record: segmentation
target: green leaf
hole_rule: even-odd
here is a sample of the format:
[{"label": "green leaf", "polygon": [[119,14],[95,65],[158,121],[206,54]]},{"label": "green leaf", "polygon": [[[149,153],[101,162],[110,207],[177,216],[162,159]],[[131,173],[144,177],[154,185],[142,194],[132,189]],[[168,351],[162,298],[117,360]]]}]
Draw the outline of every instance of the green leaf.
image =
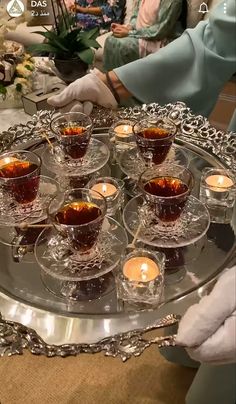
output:
[{"label": "green leaf", "polygon": [[22,84],[21,83],[17,83],[16,86],[16,90],[17,92],[21,92],[22,90]]},{"label": "green leaf", "polygon": [[93,63],[94,57],[94,51],[93,53],[92,49],[87,49],[77,52],[77,54],[80,58],[83,61],[89,65]]},{"label": "green leaf", "polygon": [[31,66],[26,64],[26,65],[24,66],[27,70],[32,71],[35,69]]},{"label": "green leaf", "polygon": [[7,90],[5,86],[4,85],[0,83],[0,94],[6,95],[7,94]]},{"label": "green leaf", "polygon": [[85,46],[89,48],[93,48],[97,49],[101,47],[98,42],[94,39],[87,39],[86,41],[82,41]]},{"label": "green leaf", "polygon": [[99,28],[97,27],[93,28],[91,30],[85,31],[81,33],[81,36],[83,36],[88,39],[95,39],[99,34]]},{"label": "green leaf", "polygon": [[48,41],[47,43],[53,46],[56,46],[62,50],[66,52],[68,50],[64,43],[63,45],[64,40],[57,35],[54,31],[46,32],[43,33],[39,31],[34,33],[41,33]]},{"label": "green leaf", "polygon": [[26,49],[30,52],[37,53],[49,52],[47,53],[56,53],[56,54],[60,53],[60,49],[59,49],[55,46],[49,45],[51,44],[44,43],[42,44],[35,44],[31,45]]},{"label": "green leaf", "polygon": [[35,31],[32,33],[37,34],[42,36],[46,38],[48,37],[46,36],[49,32],[50,31],[43,32],[45,31]]},{"label": "green leaf", "polygon": [[77,36],[79,36],[78,30],[74,30],[70,32],[66,34],[67,35],[62,38],[68,43],[69,42],[75,41],[77,40]]}]

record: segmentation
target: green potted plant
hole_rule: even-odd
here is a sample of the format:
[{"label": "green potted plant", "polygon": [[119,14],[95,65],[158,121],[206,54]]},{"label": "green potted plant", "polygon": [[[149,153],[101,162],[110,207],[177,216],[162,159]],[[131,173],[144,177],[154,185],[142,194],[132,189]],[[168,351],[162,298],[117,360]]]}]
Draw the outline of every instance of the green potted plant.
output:
[{"label": "green potted plant", "polygon": [[94,56],[94,49],[98,49],[100,46],[96,40],[100,30],[97,27],[87,31],[84,31],[80,28],[76,27],[76,16],[64,11],[62,14],[55,18],[55,26],[52,31],[47,30],[43,32],[40,31],[36,33],[42,35],[45,39],[44,43],[30,45],[28,51],[34,54],[43,54],[47,53],[53,57],[55,65],[61,78],[67,83],[69,83],[84,75],[89,67],[93,62]]}]

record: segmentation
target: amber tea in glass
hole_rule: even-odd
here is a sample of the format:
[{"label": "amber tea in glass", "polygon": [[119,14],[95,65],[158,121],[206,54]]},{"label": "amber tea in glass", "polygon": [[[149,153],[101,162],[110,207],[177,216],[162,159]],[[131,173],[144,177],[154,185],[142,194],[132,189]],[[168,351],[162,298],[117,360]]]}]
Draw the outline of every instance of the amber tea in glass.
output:
[{"label": "amber tea in glass", "polygon": [[[22,152],[11,153],[7,153],[0,157],[1,164],[0,169],[0,183],[3,187],[5,191],[9,196],[13,198],[20,204],[27,204],[33,202],[37,195],[39,186],[40,176],[40,169],[41,161],[39,157],[30,152],[26,152],[22,151]],[[25,159],[29,157],[29,160]],[[3,164],[5,160],[6,164]]]},{"label": "amber tea in glass", "polygon": [[82,188],[80,189],[73,189],[66,192],[62,197],[59,195],[49,204],[49,217],[53,220],[53,224],[60,234],[68,238],[73,249],[82,253],[88,252],[95,244],[102,226],[103,221],[106,211],[106,203],[105,198],[101,197],[101,195],[94,191]]},{"label": "amber tea in glass", "polygon": [[[158,215],[161,220],[165,222],[173,221],[177,220],[181,213],[185,205],[186,201],[186,197],[189,192],[188,186],[183,182],[179,179],[174,177],[159,177],[149,180],[144,186],[144,190],[148,193],[155,196],[165,198],[172,198],[171,201],[169,199],[168,203],[164,203],[158,204]],[[181,199],[181,194],[183,196]],[[176,196],[177,198],[173,198]]]},{"label": "amber tea in glass", "polygon": [[152,162],[154,164],[161,164],[166,158],[169,152],[171,146],[174,140],[176,129],[175,125],[171,122],[164,120],[157,120],[156,123],[153,123],[153,119],[146,119],[134,125],[134,132],[137,146],[143,159],[148,162]]},{"label": "amber tea in glass", "polygon": [[55,220],[60,224],[70,226],[75,226],[72,238],[72,243],[73,247],[77,250],[86,251],[92,248],[96,241],[101,227],[101,222],[98,220],[91,228],[87,227],[82,227],[83,225],[87,225],[92,222],[96,221],[102,214],[101,210],[96,204],[82,201],[73,202],[62,207],[56,215]]},{"label": "amber tea in glass", "polygon": [[[82,158],[85,154],[87,149],[88,144],[84,140],[83,135],[86,131],[87,130],[83,127],[75,127],[71,126],[73,127],[66,127],[62,129],[61,130],[61,140],[60,142],[66,154],[70,156],[73,159],[78,159]],[[73,140],[69,138],[73,136]]]},{"label": "amber tea in glass", "polygon": [[55,135],[57,139],[59,145],[66,156],[73,159],[79,159],[83,158],[86,153],[89,143],[93,127],[91,119],[86,115],[82,113],[78,112],[70,112],[55,118],[51,123],[51,128]]},{"label": "amber tea in glass", "polygon": [[175,222],[180,216],[184,208],[193,186],[193,177],[191,172],[186,168],[179,165],[169,164],[164,164],[166,165],[152,167],[144,171],[139,180],[139,185],[144,194],[144,196],[147,202],[152,208],[158,218],[163,222]]}]

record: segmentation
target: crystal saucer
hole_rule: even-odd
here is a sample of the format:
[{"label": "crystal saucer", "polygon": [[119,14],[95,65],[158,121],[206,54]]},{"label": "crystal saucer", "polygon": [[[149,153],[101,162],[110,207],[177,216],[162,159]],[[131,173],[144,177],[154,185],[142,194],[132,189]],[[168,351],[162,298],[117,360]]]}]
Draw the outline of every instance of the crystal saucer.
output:
[{"label": "crystal saucer", "polygon": [[161,222],[144,199],[143,195],[138,195],[130,200],[125,207],[123,213],[123,219],[125,228],[131,235],[147,245],[164,248],[175,248],[189,245],[197,241],[206,234],[210,224],[210,219],[208,209],[197,198],[190,196],[179,219],[172,225]]},{"label": "crystal saucer", "polygon": [[[6,226],[9,227],[16,227],[23,222],[26,224],[34,224],[39,223],[46,219],[47,215],[46,210],[50,199],[59,191],[60,187],[58,183],[55,179],[48,177],[44,176],[40,176],[40,180],[38,193],[36,199],[32,203],[26,204],[20,204],[16,202],[12,199],[7,198],[3,191],[0,196],[0,227]],[[6,236],[8,241],[12,236],[10,231],[8,236]]]},{"label": "crystal saucer", "polygon": [[88,149],[85,155],[82,159],[74,159],[66,158],[60,147],[56,145],[52,148],[48,145],[45,149],[41,157],[44,165],[47,169],[54,173],[58,175],[69,176],[83,176],[88,175],[95,172],[100,169],[108,162],[110,155],[109,149],[104,143],[100,141],[92,138],[89,144]]},{"label": "crystal saucer", "polygon": [[49,290],[58,296],[64,296],[71,298],[69,291],[72,288],[75,295],[76,284],[80,288],[80,282],[94,281],[99,278],[103,277],[117,267],[124,253],[128,243],[128,239],[125,229],[116,221],[110,217],[106,217],[96,245],[93,249],[91,255],[86,258],[85,254],[81,255],[73,250],[71,248],[69,241],[58,234],[54,228],[45,228],[36,241],[35,250],[35,256],[37,262],[41,268],[41,276],[44,284]]},{"label": "crystal saucer", "polygon": [[[137,180],[140,176],[147,168],[144,161],[141,157],[136,146],[125,150],[121,154],[118,163],[123,173],[132,179]],[[166,159],[162,164],[168,163],[172,163],[185,166],[188,166],[188,155],[184,152],[183,148],[175,144],[170,148],[170,150]]]}]

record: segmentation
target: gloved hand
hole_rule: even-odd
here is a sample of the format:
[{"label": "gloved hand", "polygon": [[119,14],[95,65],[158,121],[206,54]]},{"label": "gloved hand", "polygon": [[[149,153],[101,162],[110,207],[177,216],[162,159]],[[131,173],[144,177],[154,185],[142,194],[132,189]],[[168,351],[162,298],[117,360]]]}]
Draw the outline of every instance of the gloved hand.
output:
[{"label": "gloved hand", "polygon": [[225,272],[220,278],[211,293],[207,296],[203,297],[199,303],[190,307],[180,322],[176,340],[177,345],[184,346],[192,359],[205,363],[216,364],[232,363],[236,362],[236,266]]},{"label": "gloved hand", "polygon": [[117,103],[113,95],[109,89],[101,80],[97,75],[96,71],[92,71],[92,72],[77,80],[72,83],[67,87],[59,94],[55,95],[51,97],[47,100],[48,104],[49,104],[57,108],[63,108],[62,112],[75,111],[81,111],[81,102],[88,101],[104,107],[113,109],[117,108]]}]

